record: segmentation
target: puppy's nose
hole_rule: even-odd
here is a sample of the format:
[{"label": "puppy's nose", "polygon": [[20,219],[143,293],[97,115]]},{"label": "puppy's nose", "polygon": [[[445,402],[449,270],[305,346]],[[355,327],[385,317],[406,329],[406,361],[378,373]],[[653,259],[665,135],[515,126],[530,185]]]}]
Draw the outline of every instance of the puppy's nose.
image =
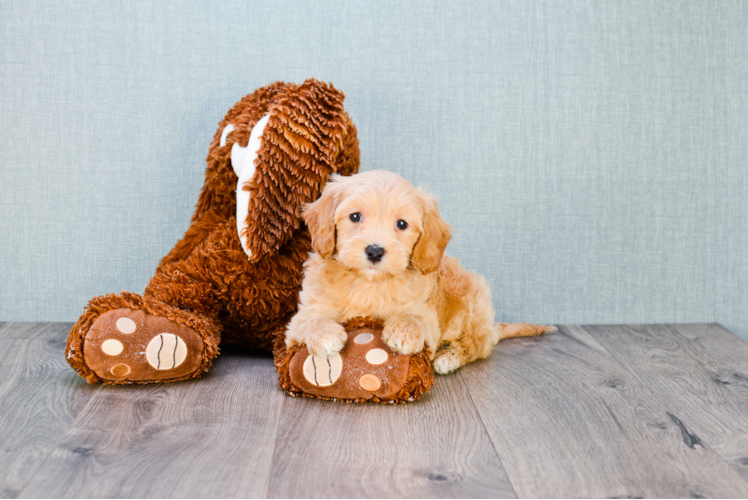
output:
[{"label": "puppy's nose", "polygon": [[366,247],[365,252],[369,261],[376,263],[380,261],[385,253],[385,249],[379,246],[375,245],[370,245]]}]

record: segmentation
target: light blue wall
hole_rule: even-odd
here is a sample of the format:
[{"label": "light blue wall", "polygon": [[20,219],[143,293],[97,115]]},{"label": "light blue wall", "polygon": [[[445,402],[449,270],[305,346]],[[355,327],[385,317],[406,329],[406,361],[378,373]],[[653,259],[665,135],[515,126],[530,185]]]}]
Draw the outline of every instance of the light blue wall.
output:
[{"label": "light blue wall", "polygon": [[218,120],[239,97],[275,80],[300,81],[310,76],[330,81],[347,93],[346,106],[358,127],[364,169],[390,169],[429,187],[441,198],[444,217],[455,227],[450,253],[489,278],[499,319],[562,323],[605,323],[717,321],[748,337],[748,2],[581,1],[535,2],[194,2],[50,2],[5,0],[0,9],[0,320],[74,321],[90,296],[123,290],[142,291],[157,263],[186,229],[203,177],[204,159]]}]

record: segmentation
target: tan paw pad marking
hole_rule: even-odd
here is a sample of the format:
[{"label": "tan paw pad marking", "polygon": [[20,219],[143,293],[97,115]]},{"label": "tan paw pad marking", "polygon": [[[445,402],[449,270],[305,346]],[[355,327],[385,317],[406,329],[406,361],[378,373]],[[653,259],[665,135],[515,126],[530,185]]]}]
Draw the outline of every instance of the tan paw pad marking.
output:
[{"label": "tan paw pad marking", "polygon": [[360,333],[354,338],[354,342],[357,344],[366,344],[372,341],[374,338],[373,334],[369,333]]},{"label": "tan paw pad marking", "polygon": [[171,333],[161,333],[153,338],[149,343],[146,349],[146,360],[152,367],[158,370],[167,370],[176,368],[183,363],[187,355],[187,347],[184,341],[176,335]]},{"label": "tan paw pad marking", "polygon": [[125,334],[130,334],[136,331],[136,326],[135,322],[131,319],[126,317],[119,318],[116,323],[116,326],[119,331]]},{"label": "tan paw pad marking", "polygon": [[123,350],[124,346],[120,341],[113,339],[108,339],[102,343],[101,347],[103,352],[108,355],[113,356],[119,355]]},{"label": "tan paw pad marking", "polygon": [[361,388],[367,391],[372,392],[376,391],[381,387],[381,383],[380,379],[376,376],[372,374],[364,374],[359,380],[359,384]]},{"label": "tan paw pad marking", "polygon": [[129,366],[123,363],[121,363],[113,366],[110,370],[111,373],[116,376],[121,377],[119,376],[124,376],[130,373],[131,369]]},{"label": "tan paw pad marking", "polygon": [[388,357],[387,352],[382,349],[378,348],[374,348],[367,352],[365,356],[367,362],[373,365],[378,365],[382,364],[387,361]]},{"label": "tan paw pad marking", "polygon": [[342,358],[338,352],[329,356],[308,356],[305,361],[303,367],[303,372],[304,376],[309,383],[315,386],[322,387],[326,387],[332,385],[340,377],[342,370]]}]

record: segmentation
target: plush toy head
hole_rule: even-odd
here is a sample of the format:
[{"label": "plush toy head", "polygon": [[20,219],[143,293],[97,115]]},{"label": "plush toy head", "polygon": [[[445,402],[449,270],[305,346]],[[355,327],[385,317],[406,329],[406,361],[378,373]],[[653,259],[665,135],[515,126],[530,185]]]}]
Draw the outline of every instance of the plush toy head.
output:
[{"label": "plush toy head", "polygon": [[290,396],[301,396],[350,402],[375,402],[393,404],[413,401],[432,388],[434,377],[428,351],[408,356],[393,353],[381,339],[382,323],[365,318],[354,318],[343,324],[349,336],[345,346],[340,352],[328,357],[310,355],[306,347],[298,345],[286,347],[284,335],[278,335],[275,346],[275,364],[279,373],[280,385]]},{"label": "plush toy head", "polygon": [[235,193],[236,201],[228,200],[219,205],[234,207],[238,234],[244,251],[253,262],[285,245],[300,226],[302,206],[318,198],[331,173],[350,175],[358,170],[358,145],[355,127],[343,107],[344,94],[330,85],[311,79],[300,85],[278,82],[248,95],[233,107],[220,124],[210,148],[206,180],[193,221],[215,203],[216,198]]}]

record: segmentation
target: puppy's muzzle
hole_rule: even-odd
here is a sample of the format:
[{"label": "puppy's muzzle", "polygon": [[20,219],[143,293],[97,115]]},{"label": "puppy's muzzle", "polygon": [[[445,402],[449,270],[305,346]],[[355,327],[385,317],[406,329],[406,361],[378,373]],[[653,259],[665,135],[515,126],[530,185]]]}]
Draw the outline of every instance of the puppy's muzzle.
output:
[{"label": "puppy's muzzle", "polygon": [[369,261],[375,264],[380,261],[383,257],[385,253],[385,249],[379,246],[375,245],[370,245],[366,247],[365,252]]}]

